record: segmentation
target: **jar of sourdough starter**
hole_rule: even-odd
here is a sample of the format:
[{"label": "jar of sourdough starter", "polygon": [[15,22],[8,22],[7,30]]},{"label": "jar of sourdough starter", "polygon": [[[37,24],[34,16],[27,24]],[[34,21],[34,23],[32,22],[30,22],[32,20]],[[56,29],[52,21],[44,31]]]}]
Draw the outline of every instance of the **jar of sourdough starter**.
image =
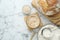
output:
[{"label": "jar of sourdough starter", "polygon": [[38,11],[39,10],[45,15],[50,16],[56,14],[60,12],[60,0],[35,0]]}]

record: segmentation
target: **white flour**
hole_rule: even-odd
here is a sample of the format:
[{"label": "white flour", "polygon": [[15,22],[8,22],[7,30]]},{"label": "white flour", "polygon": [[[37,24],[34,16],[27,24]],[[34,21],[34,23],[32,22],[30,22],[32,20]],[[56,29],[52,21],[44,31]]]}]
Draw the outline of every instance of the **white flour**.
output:
[{"label": "white flour", "polygon": [[60,29],[58,29],[54,31],[53,30],[54,36],[52,39],[53,40],[60,40]]}]

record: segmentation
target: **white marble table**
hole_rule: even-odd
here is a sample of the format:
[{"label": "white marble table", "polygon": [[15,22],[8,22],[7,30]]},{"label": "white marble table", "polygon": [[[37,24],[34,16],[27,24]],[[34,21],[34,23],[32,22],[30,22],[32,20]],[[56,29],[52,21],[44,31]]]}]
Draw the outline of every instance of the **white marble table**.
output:
[{"label": "white marble table", "polygon": [[[27,30],[27,25],[26,25],[24,20],[24,16],[22,12],[22,7],[25,5],[30,5],[33,10],[33,6],[32,8],[31,3],[32,0],[0,0],[0,40],[29,40],[31,34],[32,33]],[[49,22],[49,20],[47,20],[42,14],[41,17],[42,22],[43,20],[44,25],[50,23],[52,22]],[[34,38],[34,40],[35,40],[35,39]]]}]

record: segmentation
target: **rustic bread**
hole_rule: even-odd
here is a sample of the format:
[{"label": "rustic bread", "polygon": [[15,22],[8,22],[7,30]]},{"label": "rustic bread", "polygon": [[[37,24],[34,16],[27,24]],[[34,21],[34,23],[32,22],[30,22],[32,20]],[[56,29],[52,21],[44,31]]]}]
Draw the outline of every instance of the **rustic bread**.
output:
[{"label": "rustic bread", "polygon": [[[44,14],[42,15],[46,15],[45,16],[46,17],[53,23],[57,25],[60,25],[60,3],[58,6],[58,1],[57,0],[47,0],[43,1],[45,0],[39,0],[41,1],[35,0],[38,1],[36,5],[36,3],[34,0],[34,4],[32,0],[32,6],[37,9],[40,7],[41,9],[42,7],[42,11],[40,8],[39,11],[40,11]],[[51,2],[51,4],[48,2],[49,1]],[[39,5],[38,7],[37,5],[38,3]],[[48,12],[49,11],[51,12]],[[46,14],[46,13],[47,13],[48,14]]]}]

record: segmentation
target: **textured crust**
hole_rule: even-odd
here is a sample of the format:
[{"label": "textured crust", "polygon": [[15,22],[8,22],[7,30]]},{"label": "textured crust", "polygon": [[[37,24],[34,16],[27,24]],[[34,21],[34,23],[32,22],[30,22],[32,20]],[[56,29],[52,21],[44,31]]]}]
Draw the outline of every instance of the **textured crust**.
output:
[{"label": "textured crust", "polygon": [[[25,16],[25,18],[24,18],[29,30],[31,30],[35,29],[39,27],[42,27],[41,19],[40,19],[38,14],[37,13],[33,14],[30,15],[34,15],[39,18],[37,18],[36,23],[38,19],[38,22],[40,23],[36,24],[38,26],[35,27],[31,26],[28,22],[28,20],[30,16]],[[33,19],[32,18],[32,20],[33,20]]]},{"label": "textured crust", "polygon": [[[32,3],[31,3],[33,7],[38,8],[40,7],[37,5],[36,0],[33,0],[32,1]],[[40,0],[37,0],[38,2]]]},{"label": "textured crust", "polygon": [[60,26],[60,13],[58,13],[58,14],[51,17],[45,15],[47,18],[51,20],[51,22],[52,22],[57,25]]},{"label": "textured crust", "polygon": [[[45,16],[46,17],[53,23],[59,26],[60,26],[60,12],[52,16],[48,16],[44,14]],[[39,7],[34,4],[33,3],[32,1],[32,6],[37,9]]]},{"label": "textured crust", "polygon": [[52,9],[52,8],[57,2],[57,0],[40,0],[38,3],[42,8],[44,12],[46,12],[51,9]]}]

